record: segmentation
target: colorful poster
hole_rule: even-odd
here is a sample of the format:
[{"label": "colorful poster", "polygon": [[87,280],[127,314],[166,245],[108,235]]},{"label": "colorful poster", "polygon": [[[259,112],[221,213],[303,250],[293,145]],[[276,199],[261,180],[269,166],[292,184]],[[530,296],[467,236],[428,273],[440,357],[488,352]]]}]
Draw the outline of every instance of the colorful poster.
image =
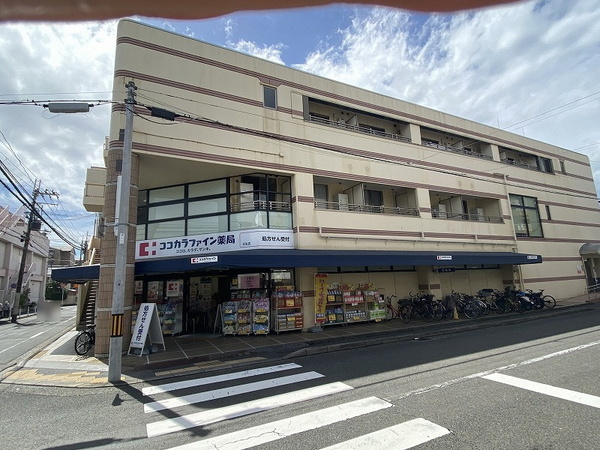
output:
[{"label": "colorful poster", "polygon": [[316,324],[322,324],[325,320],[325,315],[326,311],[328,290],[328,286],[327,282],[328,276],[327,274],[315,274],[315,313],[316,315],[315,320]]}]

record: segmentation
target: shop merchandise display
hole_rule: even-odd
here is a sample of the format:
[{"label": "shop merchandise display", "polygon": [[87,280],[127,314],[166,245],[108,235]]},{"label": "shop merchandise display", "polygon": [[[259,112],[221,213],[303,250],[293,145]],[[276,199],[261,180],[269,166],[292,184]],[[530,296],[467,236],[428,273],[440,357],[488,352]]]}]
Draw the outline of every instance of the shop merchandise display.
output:
[{"label": "shop merchandise display", "polygon": [[316,319],[322,325],[346,324],[351,323],[371,321],[380,321],[385,319],[385,300],[379,291],[375,290],[371,284],[361,283],[356,290],[352,284],[340,284],[335,283],[328,285],[326,306],[324,316],[318,315]]},{"label": "shop merchandise display", "polygon": [[271,300],[273,322],[272,327],[275,332],[294,330],[300,330],[304,328],[303,313],[303,298],[301,292],[293,290],[292,286],[287,287],[283,287],[272,293]]},{"label": "shop merchandise display", "polygon": [[222,332],[226,335],[233,335],[268,334],[270,328],[269,305],[269,300],[267,291],[263,289],[246,289],[232,291],[231,300],[224,302],[221,306],[221,312]]}]

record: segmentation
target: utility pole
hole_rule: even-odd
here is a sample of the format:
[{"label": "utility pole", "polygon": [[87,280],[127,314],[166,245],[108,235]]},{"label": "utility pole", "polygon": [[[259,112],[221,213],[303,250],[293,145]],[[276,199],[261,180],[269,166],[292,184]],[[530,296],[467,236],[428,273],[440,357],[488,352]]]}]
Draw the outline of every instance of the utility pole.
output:
[{"label": "utility pole", "polygon": [[115,268],[113,290],[113,297],[111,313],[112,317],[108,367],[108,382],[116,382],[121,381],[123,344],[123,323],[127,265],[129,216],[129,211],[131,184],[133,117],[134,111],[136,86],[132,80],[126,84],[127,90],[127,97],[125,101],[126,116],[120,180],[118,184],[116,201],[118,206],[115,217],[116,239]]},{"label": "utility pole", "polygon": [[[31,233],[38,216],[36,209],[37,196],[41,195],[58,196],[55,192],[47,192],[49,191],[40,192],[40,180],[35,180],[32,196],[32,202],[27,225],[26,231],[23,237],[23,249],[15,292],[16,294],[13,302],[11,316],[11,322],[16,324],[20,306],[20,298],[22,290],[27,255],[31,237]],[[36,230],[40,230],[36,225]]]}]

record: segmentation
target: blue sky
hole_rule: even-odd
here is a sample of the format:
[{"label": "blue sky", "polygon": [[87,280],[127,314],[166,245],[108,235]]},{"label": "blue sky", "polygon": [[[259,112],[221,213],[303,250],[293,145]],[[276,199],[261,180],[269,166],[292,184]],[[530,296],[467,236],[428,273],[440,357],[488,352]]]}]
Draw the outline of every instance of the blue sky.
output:
[{"label": "blue sky", "polygon": [[[137,18],[145,23],[383,94],[446,112],[588,155],[600,194],[600,83],[600,0],[530,0],[503,6],[445,15],[424,15],[396,9],[334,5],[326,7],[233,14],[209,20],[189,21]],[[45,207],[76,241],[93,232],[94,216],[86,213],[81,204],[87,167],[103,166],[102,149],[109,125],[109,106],[96,106],[86,115],[55,115],[37,106],[0,106],[0,156],[21,182],[25,192],[31,192],[34,179],[42,179],[42,187],[60,193],[58,205]],[[0,102],[24,100],[72,100],[111,99],[117,21],[68,23],[0,23]],[[0,204],[15,210],[20,204],[0,186]]]}]

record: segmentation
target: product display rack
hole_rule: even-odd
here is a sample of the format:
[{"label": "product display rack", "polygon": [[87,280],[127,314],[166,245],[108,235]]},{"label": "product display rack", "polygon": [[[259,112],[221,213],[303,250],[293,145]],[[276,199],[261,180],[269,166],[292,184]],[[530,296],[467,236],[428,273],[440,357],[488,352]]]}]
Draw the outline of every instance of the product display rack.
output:
[{"label": "product display rack", "polygon": [[245,289],[232,291],[230,300],[223,303],[221,307],[221,317],[223,334],[228,335],[233,335],[268,334],[270,324],[268,291],[264,289]]},{"label": "product display rack", "polygon": [[385,318],[385,301],[379,292],[374,290],[352,290],[328,289],[327,300],[324,319],[321,323],[322,326],[341,324],[345,324],[373,321],[380,321]]},{"label": "product display rack", "polygon": [[377,322],[385,319],[386,317],[385,300],[383,295],[379,291],[369,290],[364,292],[365,296],[366,307],[368,315],[368,320]]},{"label": "product display rack", "polygon": [[279,290],[272,293],[271,302],[273,319],[272,324],[273,331],[279,333],[280,331],[301,330],[304,328],[303,313],[303,302],[302,293],[294,290]]}]

